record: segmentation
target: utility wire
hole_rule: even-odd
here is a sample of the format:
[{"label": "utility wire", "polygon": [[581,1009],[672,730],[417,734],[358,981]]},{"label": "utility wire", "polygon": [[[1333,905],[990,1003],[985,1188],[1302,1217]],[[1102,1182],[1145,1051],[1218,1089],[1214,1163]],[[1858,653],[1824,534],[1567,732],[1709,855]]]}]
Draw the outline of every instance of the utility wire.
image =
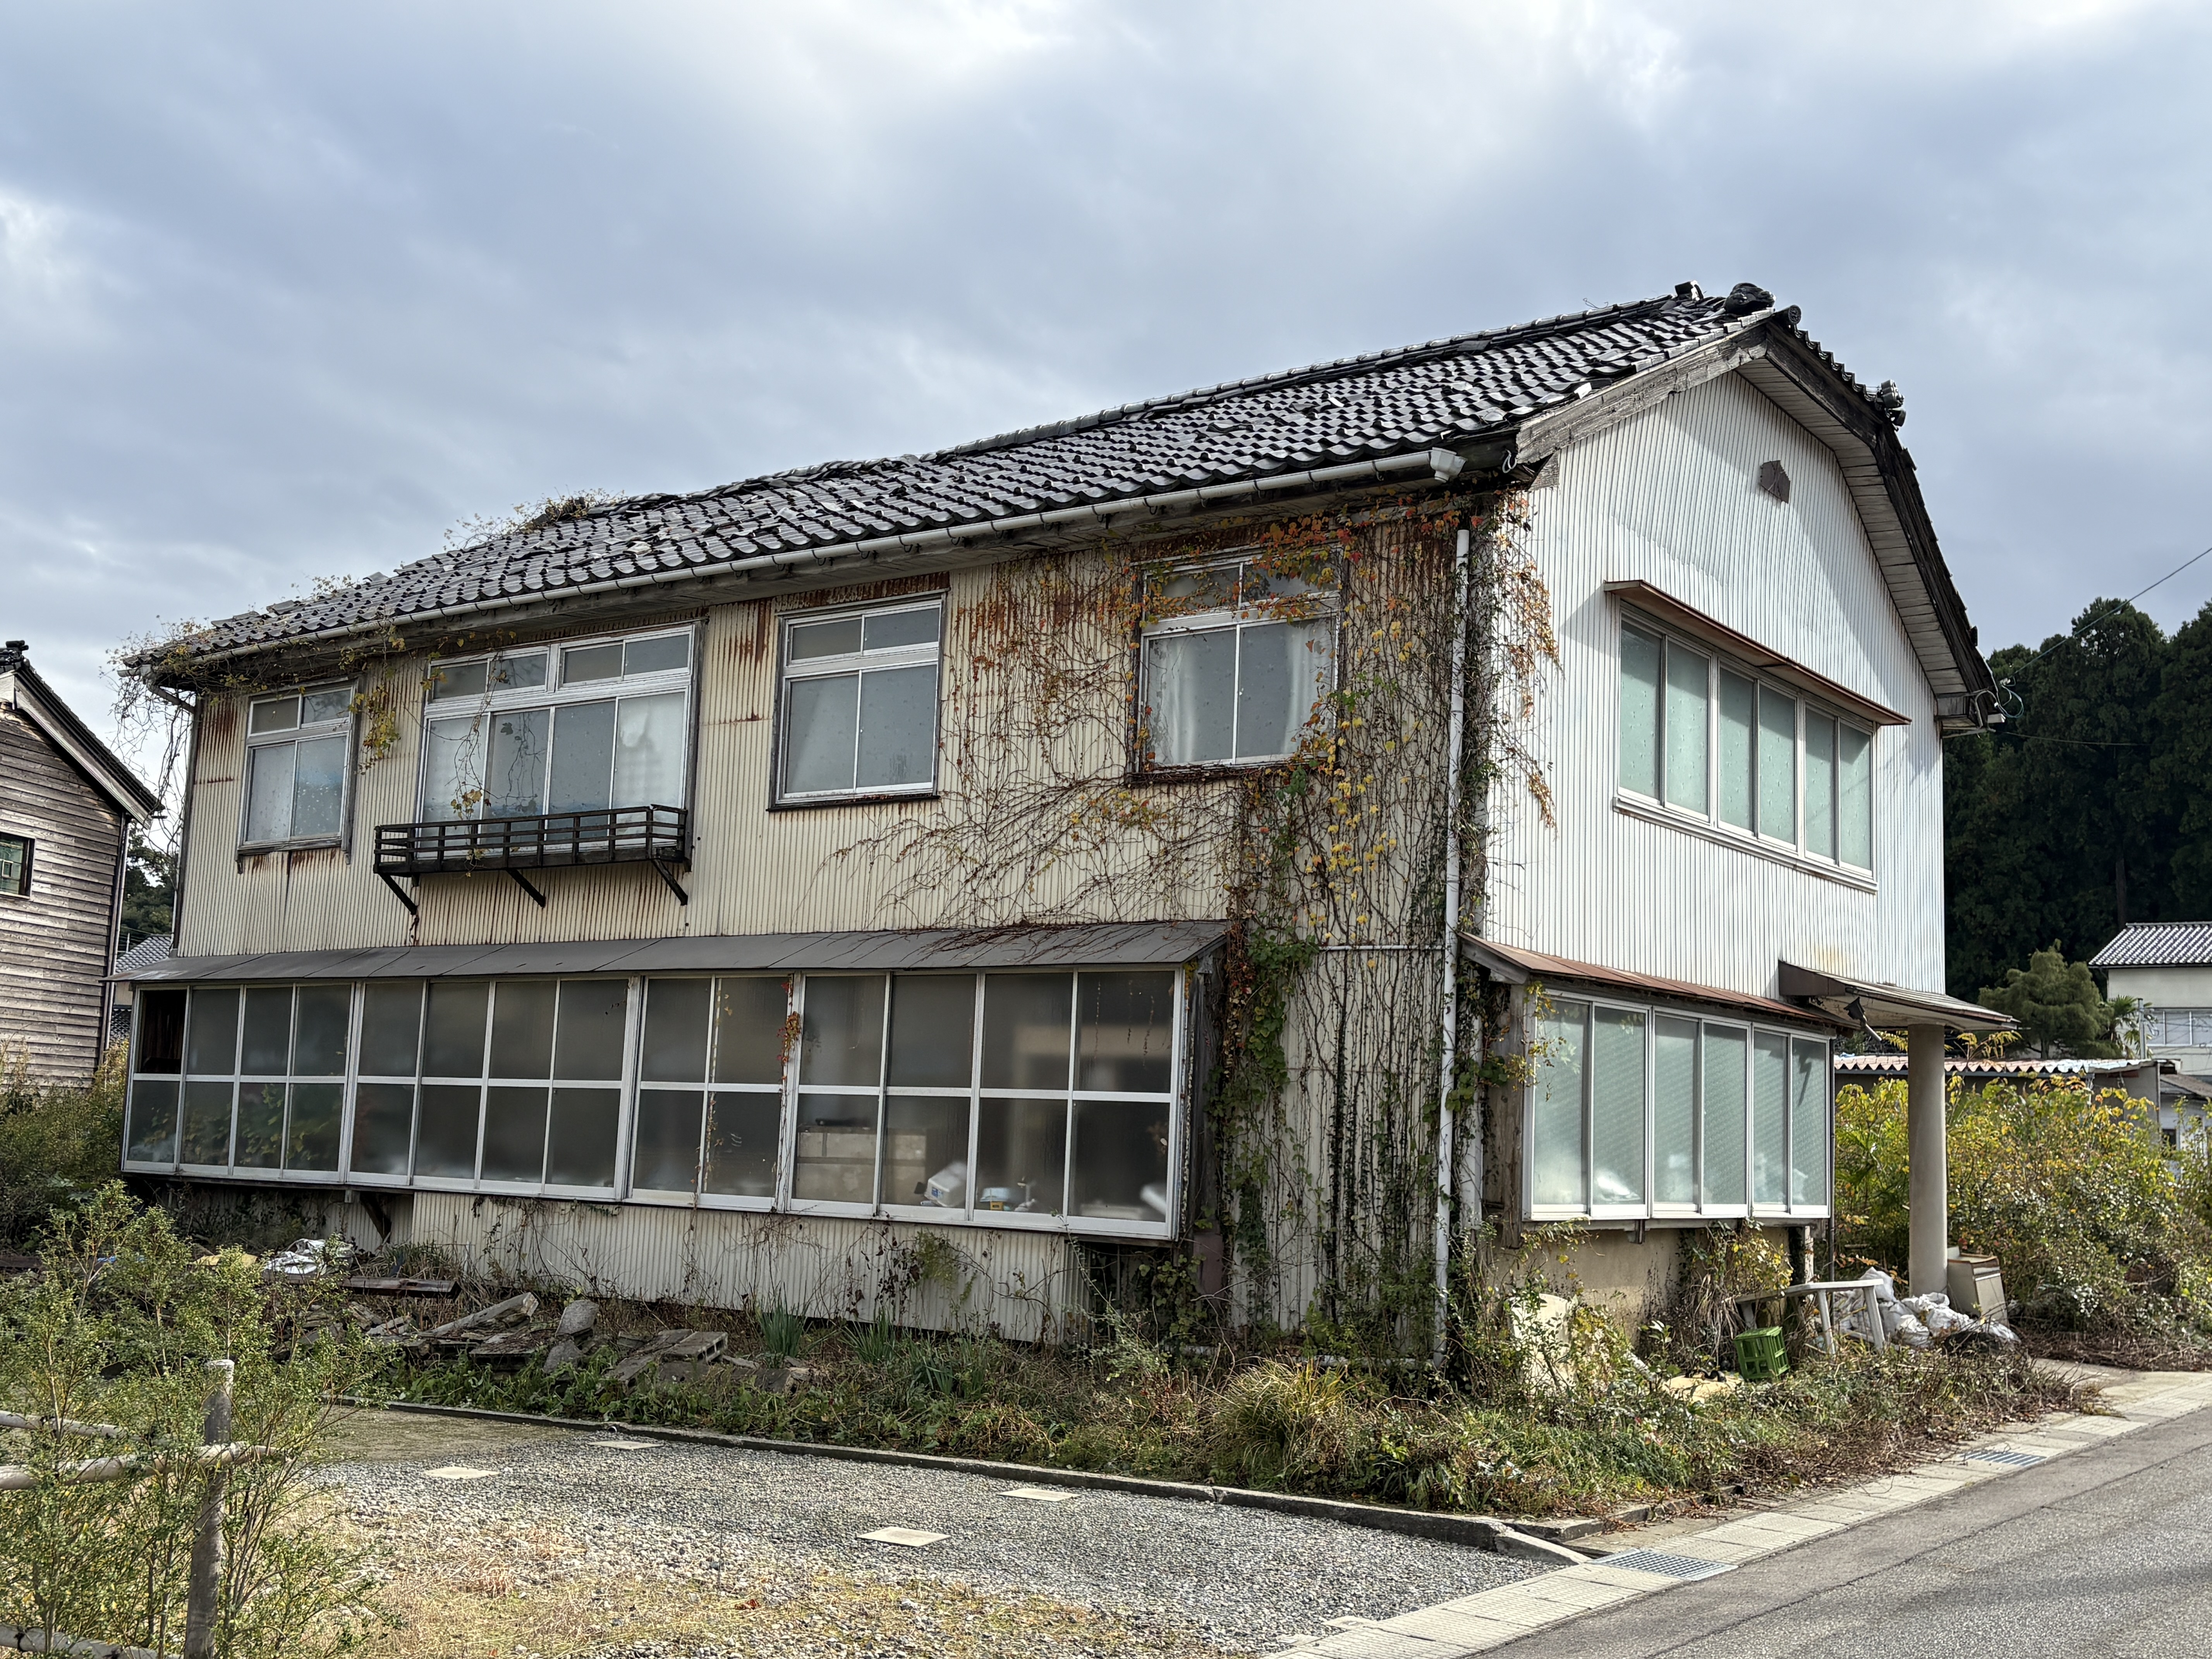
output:
[{"label": "utility wire", "polygon": [[2104,616],[2124,605],[2128,605],[2212,554],[2212,546],[2209,546],[2126,599],[2112,602],[2102,610],[2084,619],[2065,637],[2054,641],[2013,672],[2018,673],[2063,644],[2073,641],[2081,632]]}]

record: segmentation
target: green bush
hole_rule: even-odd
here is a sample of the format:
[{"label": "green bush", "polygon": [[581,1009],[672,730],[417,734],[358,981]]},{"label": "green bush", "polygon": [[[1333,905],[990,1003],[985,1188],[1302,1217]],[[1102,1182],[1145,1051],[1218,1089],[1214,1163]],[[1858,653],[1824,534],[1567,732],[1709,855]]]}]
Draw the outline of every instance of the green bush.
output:
[{"label": "green bush", "polygon": [[33,1081],[20,1055],[11,1056],[0,1079],[0,1250],[21,1251],[29,1248],[53,1211],[115,1177],[120,1164],[125,1063],[120,1044],[111,1051],[92,1079],[78,1085],[40,1085]]}]

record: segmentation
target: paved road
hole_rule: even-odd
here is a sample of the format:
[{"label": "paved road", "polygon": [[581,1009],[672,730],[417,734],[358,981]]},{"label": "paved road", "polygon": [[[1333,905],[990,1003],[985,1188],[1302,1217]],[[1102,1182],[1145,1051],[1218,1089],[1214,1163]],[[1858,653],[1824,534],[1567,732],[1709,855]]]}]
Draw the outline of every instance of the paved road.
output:
[{"label": "paved road", "polygon": [[2200,1659],[2212,1652],[2212,1411],[2203,1411],[1750,1564],[1733,1572],[1564,1624],[1489,1651],[1504,1659],[1980,1659],[2106,1656],[2114,1659]]}]

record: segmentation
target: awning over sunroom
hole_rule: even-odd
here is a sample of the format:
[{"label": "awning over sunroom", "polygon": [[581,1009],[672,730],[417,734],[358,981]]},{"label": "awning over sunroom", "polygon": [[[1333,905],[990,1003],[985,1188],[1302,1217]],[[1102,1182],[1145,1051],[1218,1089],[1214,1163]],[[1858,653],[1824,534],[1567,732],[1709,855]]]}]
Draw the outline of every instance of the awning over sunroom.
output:
[{"label": "awning over sunroom", "polygon": [[1778,1000],[1759,995],[1565,958],[1481,939],[1462,936],[1462,954],[1502,981],[1517,985],[1536,981],[1548,987],[1583,986],[1604,988],[1644,997],[1725,1007],[1754,1018],[1785,1019],[1801,1024],[1850,1025],[1852,1022],[1824,1008]]}]

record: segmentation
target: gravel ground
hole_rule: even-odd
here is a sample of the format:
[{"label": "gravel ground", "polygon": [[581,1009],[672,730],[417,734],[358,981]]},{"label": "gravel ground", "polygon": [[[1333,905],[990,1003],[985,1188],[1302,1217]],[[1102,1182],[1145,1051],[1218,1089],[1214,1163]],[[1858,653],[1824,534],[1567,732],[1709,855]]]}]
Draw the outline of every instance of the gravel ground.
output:
[{"label": "gravel ground", "polygon": [[[722,1587],[770,1584],[943,1585],[976,1593],[948,1616],[988,1621],[988,1606],[1079,1608],[1105,1615],[1125,1651],[1257,1650],[1341,1617],[1383,1618],[1526,1577],[1533,1569],[1470,1547],[1265,1512],[1088,1490],[1054,1504],[1007,1498],[1008,1481],[938,1471],[654,1442],[629,1448],[605,1445],[608,1434],[502,1431],[464,1420],[365,1413],[329,1475],[344,1508],[386,1546],[481,1548],[504,1536],[524,1580],[574,1583],[595,1575],[642,1575],[666,1586]],[[945,1534],[944,1541],[917,1550],[860,1538],[886,1526]],[[647,1642],[593,1650],[635,1656],[714,1655],[719,1648]],[[822,1647],[820,1652],[966,1651],[948,1642]],[[1049,1641],[999,1651],[1074,1652],[1103,1638],[1070,1632],[1071,1646]],[[494,1472],[484,1479],[443,1481],[427,1471],[456,1462]],[[910,1593],[895,1599],[911,1615],[929,1616]]]}]

